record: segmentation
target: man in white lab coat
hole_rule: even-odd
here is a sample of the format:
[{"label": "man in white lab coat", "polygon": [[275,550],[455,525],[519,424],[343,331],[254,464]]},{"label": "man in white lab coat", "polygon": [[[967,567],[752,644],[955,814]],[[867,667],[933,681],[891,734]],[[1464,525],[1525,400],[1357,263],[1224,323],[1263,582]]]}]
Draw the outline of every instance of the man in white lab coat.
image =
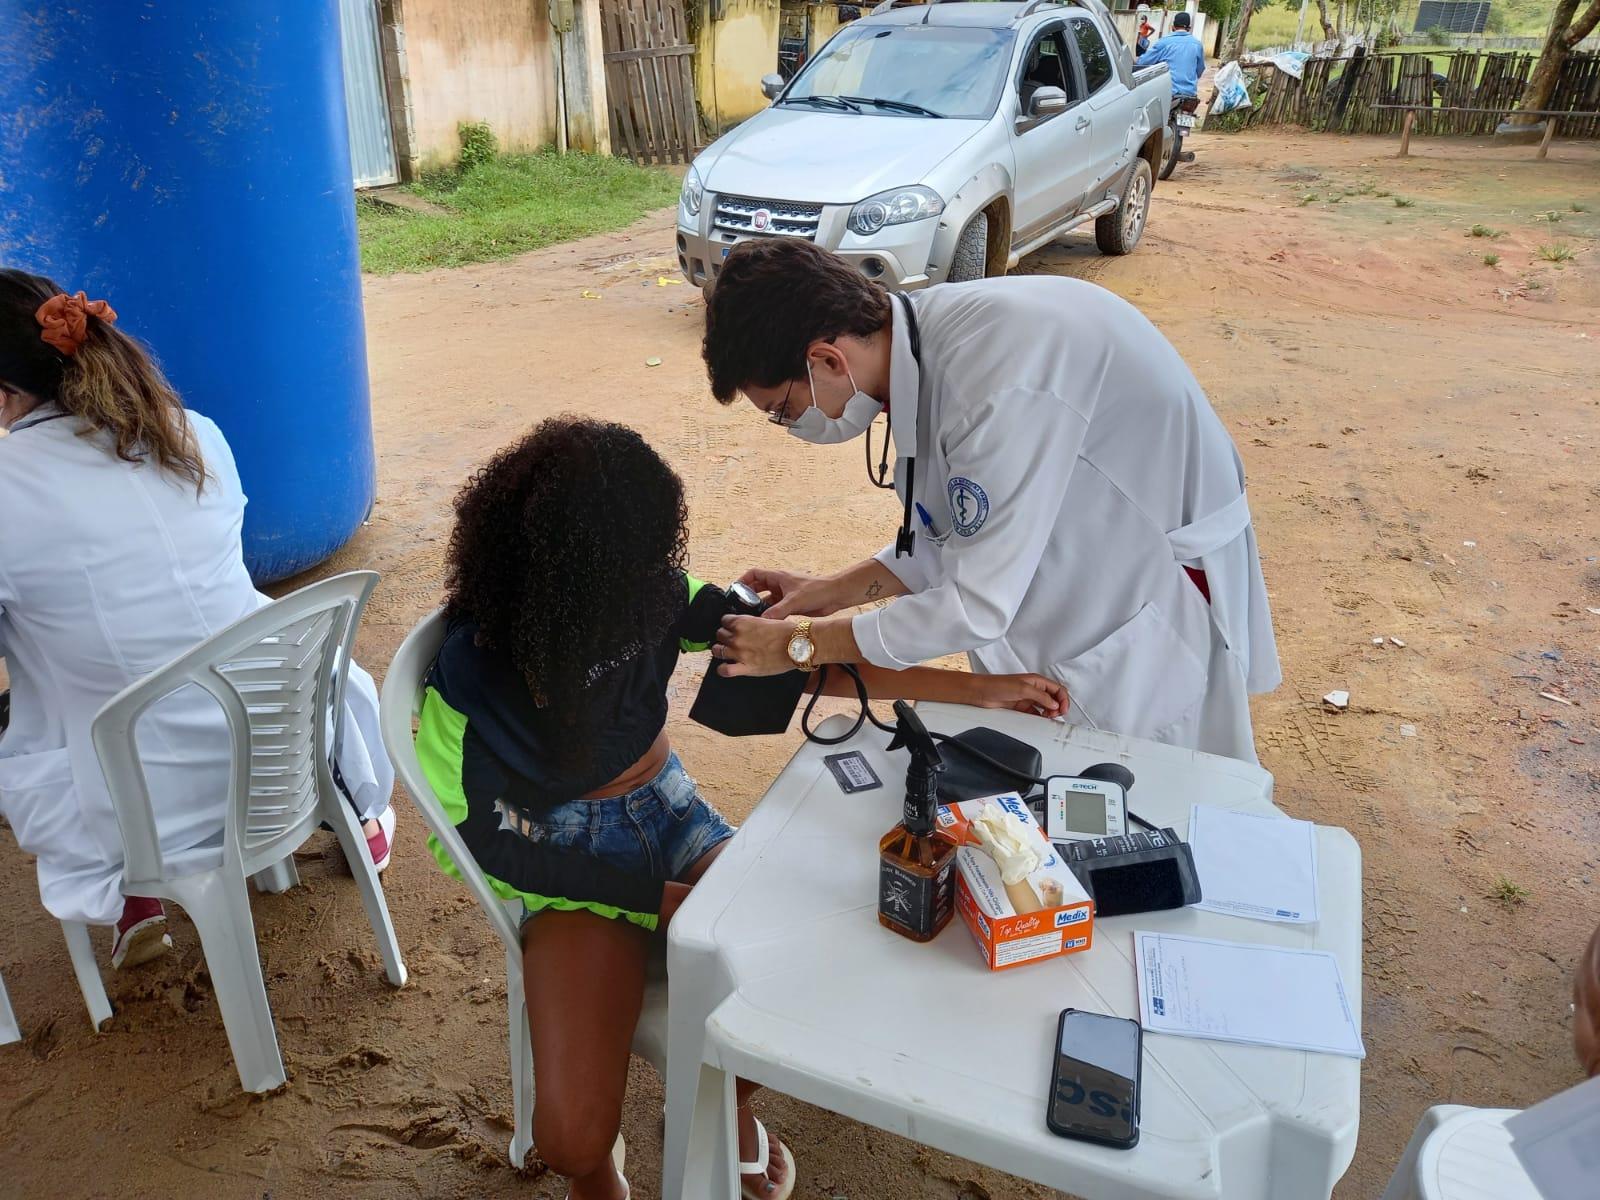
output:
[{"label": "man in white lab coat", "polygon": [[[1039,275],[944,286],[894,298],[833,255],[793,238],[743,243],[729,256],[709,300],[704,351],[714,394],[724,404],[741,395],[802,440],[825,444],[859,436],[887,408],[902,530],[879,555],[824,579],[758,568],[745,581],[773,595],[772,619],[729,618],[715,650],[731,676],[854,660],[896,669],[963,651],[979,672],[1041,672],[1067,685],[1070,721],[1255,762],[1247,694],[1273,690],[1281,677],[1238,452],[1195,379],[1171,344],[1131,306],[1107,291],[1077,280]],[[894,602],[851,616],[840,611],[888,596]],[[869,475],[883,469],[868,444]]]}]

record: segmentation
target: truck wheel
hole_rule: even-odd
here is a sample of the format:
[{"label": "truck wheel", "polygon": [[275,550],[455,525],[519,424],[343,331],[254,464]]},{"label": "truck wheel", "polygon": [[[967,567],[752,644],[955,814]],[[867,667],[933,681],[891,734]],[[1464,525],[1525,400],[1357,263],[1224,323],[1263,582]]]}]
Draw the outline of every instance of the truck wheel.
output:
[{"label": "truck wheel", "polygon": [[1151,193],[1151,172],[1148,162],[1142,158],[1137,158],[1131,171],[1118,207],[1111,212],[1097,219],[1095,227],[1096,243],[1102,253],[1108,255],[1125,255],[1131,253],[1139,243],[1144,229]]},{"label": "truck wheel", "polygon": [[981,212],[974,216],[962,232],[955,248],[947,276],[948,282],[962,282],[982,279],[986,275],[988,215]]}]

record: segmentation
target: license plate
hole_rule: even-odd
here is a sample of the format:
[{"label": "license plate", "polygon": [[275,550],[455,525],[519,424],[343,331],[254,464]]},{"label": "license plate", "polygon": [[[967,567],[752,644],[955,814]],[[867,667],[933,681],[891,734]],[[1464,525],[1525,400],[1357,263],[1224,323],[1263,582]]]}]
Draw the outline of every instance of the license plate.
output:
[{"label": "license plate", "polygon": [[1181,113],[1177,117],[1177,124],[1180,129],[1193,129],[1195,122],[1195,117],[1193,114]]}]

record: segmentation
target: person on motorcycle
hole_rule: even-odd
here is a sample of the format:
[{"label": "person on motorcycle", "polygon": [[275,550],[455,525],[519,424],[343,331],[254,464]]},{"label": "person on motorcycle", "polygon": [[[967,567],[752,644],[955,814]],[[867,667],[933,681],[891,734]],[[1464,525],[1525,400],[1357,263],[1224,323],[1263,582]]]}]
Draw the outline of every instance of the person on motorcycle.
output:
[{"label": "person on motorcycle", "polygon": [[1187,12],[1179,12],[1173,16],[1172,32],[1158,40],[1150,49],[1138,57],[1135,65],[1140,68],[1161,63],[1168,63],[1174,98],[1198,98],[1198,84],[1207,67],[1203,46],[1192,32],[1192,16]]}]

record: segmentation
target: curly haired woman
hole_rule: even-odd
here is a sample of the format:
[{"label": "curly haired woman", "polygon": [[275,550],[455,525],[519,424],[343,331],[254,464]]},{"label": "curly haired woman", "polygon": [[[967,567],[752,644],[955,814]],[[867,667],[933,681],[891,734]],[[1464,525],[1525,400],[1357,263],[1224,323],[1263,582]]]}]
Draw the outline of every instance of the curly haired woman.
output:
[{"label": "curly haired woman", "polygon": [[[617,424],[566,417],[546,421],[479,471],[458,498],[449,558],[447,635],[430,674],[417,737],[418,759],[464,841],[501,895],[523,900],[525,988],[538,1082],[533,1132],[542,1159],[570,1181],[570,1200],[627,1200],[619,1132],[631,1042],[641,1008],[649,945],[734,831],[702,797],[671,747],[666,728],[668,681],[682,651],[707,649],[726,605],[721,591],[686,575],[687,517],[681,480],[638,434]],[[873,694],[1023,707],[1053,715],[1066,703],[1061,688],[1036,676],[989,677],[921,669],[869,677]],[[738,1093],[742,1192],[754,1200],[784,1200],[794,1189],[794,1159],[785,1145],[767,1136],[747,1105],[754,1087],[741,1082]],[[448,872],[455,867],[431,839],[430,846]]]},{"label": "curly haired woman", "polygon": [[[35,855],[42,901],[61,920],[114,925],[110,962],[120,969],[159,956],[170,944],[159,900],[122,895],[123,846],[89,730],[96,712],[122,690],[268,601],[253,586],[240,547],[245,498],[229,446],[213,421],[187,409],[143,346],[115,326],[117,314],[107,302],[69,294],[40,276],[0,268],[0,426],[9,431],[0,444],[0,640],[11,685],[10,726],[0,738],[0,808],[23,848]],[[232,743],[224,713],[208,695],[190,686],[155,702],[138,724],[141,757],[165,861],[174,868],[201,868],[219,861]],[[351,663],[339,771],[379,871],[389,863],[394,817],[388,804],[394,776],[377,731],[377,694],[369,676]]]}]

